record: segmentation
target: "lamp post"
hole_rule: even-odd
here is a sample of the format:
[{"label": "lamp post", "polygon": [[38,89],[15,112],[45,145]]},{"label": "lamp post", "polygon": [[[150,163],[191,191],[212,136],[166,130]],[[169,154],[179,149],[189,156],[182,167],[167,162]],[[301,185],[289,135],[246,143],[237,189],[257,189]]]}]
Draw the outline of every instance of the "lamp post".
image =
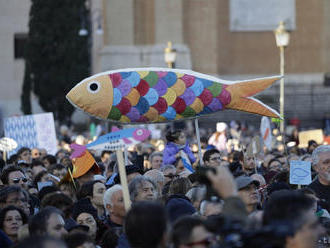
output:
[{"label": "lamp post", "polygon": [[[283,119],[284,117],[284,72],[285,64],[284,53],[284,49],[289,43],[290,35],[285,29],[285,25],[283,21],[281,21],[279,25],[274,31],[276,42],[277,47],[279,47],[280,53],[280,73],[282,77],[280,83],[280,114]],[[280,131],[283,135],[284,131],[284,121],[280,121]]]},{"label": "lamp post", "polygon": [[168,66],[168,68],[175,68],[176,52],[176,50],[172,48],[172,43],[173,42],[169,41],[167,42],[167,46],[164,50],[164,59]]}]

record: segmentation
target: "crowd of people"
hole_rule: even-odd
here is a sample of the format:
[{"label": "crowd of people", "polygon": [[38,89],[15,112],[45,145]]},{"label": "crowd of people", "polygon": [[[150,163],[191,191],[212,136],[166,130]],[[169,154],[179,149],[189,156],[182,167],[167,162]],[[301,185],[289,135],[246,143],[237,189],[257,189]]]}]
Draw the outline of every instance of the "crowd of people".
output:
[{"label": "crowd of people", "polygon": [[[249,153],[247,148],[251,139],[251,134],[245,135],[243,128],[233,124],[230,131],[225,123],[219,123],[215,133],[201,132],[201,146],[199,150],[195,140],[183,129],[170,128],[164,132],[163,143],[149,139],[127,151],[125,162],[127,185],[121,183],[116,151],[88,151],[94,156],[92,164],[76,163],[70,156],[72,152],[67,145],[78,141],[67,135],[59,135],[60,148],[55,155],[47,154],[46,149],[21,147],[16,153],[5,160],[1,160],[0,211],[0,247],[35,248],[90,248],[95,247],[108,248],[117,247],[146,248],[169,247],[179,248],[226,247],[286,247],[290,248],[317,247],[330,247],[330,145],[318,144],[311,139],[306,149],[298,148],[298,142],[288,148],[283,141],[278,147],[274,142],[272,150],[262,149],[257,153]],[[312,183],[308,185],[292,185],[289,181],[290,160],[310,161],[312,166]],[[129,209],[124,208],[124,187],[128,188],[131,205]],[[83,173],[77,174],[78,166],[84,167]],[[161,148],[157,144],[165,144]]]}]

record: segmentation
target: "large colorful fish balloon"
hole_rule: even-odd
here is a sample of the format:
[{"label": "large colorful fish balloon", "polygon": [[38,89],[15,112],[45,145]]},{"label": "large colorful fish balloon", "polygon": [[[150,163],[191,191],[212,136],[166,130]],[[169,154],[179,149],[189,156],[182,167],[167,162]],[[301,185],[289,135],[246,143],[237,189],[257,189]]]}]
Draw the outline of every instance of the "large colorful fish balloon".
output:
[{"label": "large colorful fish balloon", "polygon": [[66,97],[72,104],[86,112],[96,117],[126,124],[129,123],[150,123],[165,122],[189,118],[194,118],[227,109],[238,110],[271,117],[279,118],[281,116],[277,112],[251,96],[265,90],[281,77],[270,77],[258,79],[242,81],[226,81],[207,75],[191,71],[162,68],[140,68],[138,69],[129,69],[110,71],[98,74],[85,79],[78,84],[68,93]]}]

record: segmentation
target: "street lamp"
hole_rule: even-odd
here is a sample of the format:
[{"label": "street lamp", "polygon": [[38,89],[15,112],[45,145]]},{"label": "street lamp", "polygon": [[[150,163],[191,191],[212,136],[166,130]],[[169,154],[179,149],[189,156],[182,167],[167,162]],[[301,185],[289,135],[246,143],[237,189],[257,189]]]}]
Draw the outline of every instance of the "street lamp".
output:
[{"label": "street lamp", "polygon": [[169,68],[173,68],[175,67],[176,53],[176,49],[172,49],[172,42],[170,41],[168,41],[167,46],[164,50],[164,59],[167,64]]},{"label": "street lamp", "polygon": [[[284,49],[289,43],[290,35],[285,29],[285,25],[283,21],[281,21],[278,27],[274,31],[276,42],[277,47],[279,47],[280,51],[280,73],[282,77],[280,83],[280,114],[283,119],[284,117],[284,69],[285,65],[284,54]],[[283,135],[284,131],[284,121],[280,121],[280,131]]]}]

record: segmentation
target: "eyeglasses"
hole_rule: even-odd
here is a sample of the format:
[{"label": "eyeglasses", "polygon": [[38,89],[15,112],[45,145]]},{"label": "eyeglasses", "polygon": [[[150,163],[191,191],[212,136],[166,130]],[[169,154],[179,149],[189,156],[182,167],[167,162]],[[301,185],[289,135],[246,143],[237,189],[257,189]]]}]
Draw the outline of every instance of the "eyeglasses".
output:
[{"label": "eyeglasses", "polygon": [[22,178],[13,178],[12,180],[14,184],[17,184],[21,181],[25,183],[29,180],[25,177],[20,177]]},{"label": "eyeglasses", "polygon": [[216,160],[221,161],[221,157],[212,157],[214,158],[210,158],[210,160],[215,161]]}]

